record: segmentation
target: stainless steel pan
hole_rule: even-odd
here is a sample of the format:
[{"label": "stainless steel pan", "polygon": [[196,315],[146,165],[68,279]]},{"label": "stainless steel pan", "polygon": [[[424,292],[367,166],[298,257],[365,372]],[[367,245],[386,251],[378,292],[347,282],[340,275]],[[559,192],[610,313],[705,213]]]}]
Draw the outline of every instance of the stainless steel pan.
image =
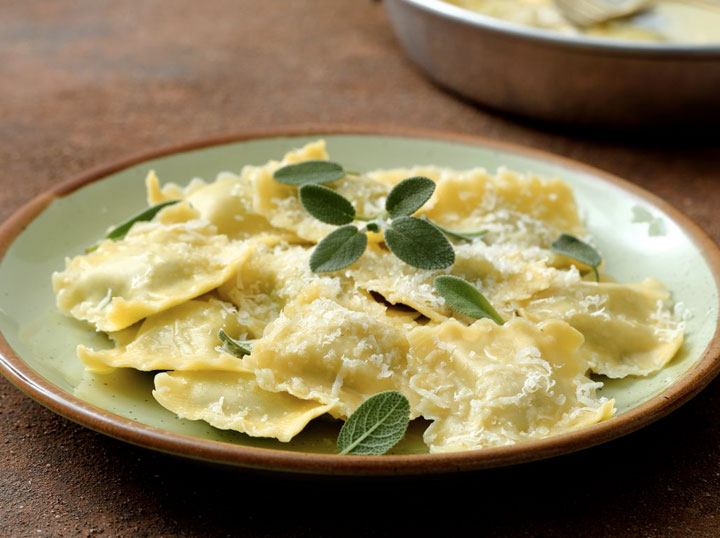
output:
[{"label": "stainless steel pan", "polygon": [[686,125],[710,124],[720,121],[720,45],[695,45],[624,42],[581,36],[569,36],[544,30],[523,27],[485,16],[436,0],[385,0],[386,11],[400,41],[410,58],[438,83],[478,102],[497,109],[552,122],[610,125]]}]

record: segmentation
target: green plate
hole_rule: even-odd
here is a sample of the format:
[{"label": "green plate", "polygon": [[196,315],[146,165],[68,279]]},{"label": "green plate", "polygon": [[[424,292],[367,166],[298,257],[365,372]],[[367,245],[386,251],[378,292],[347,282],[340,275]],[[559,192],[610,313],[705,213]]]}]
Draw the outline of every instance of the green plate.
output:
[{"label": "green plate", "polygon": [[[575,162],[535,151],[475,138],[429,133],[356,133],[334,129],[330,132],[265,133],[199,143],[140,157],[90,173],[65,183],[54,193],[40,197],[24,207],[0,228],[0,299],[0,369],[16,386],[53,410],[93,429],[146,447],[203,460],[264,469],[316,473],[349,474],[419,473],[482,468],[542,458],[597,444],[639,428],[682,404],[708,383],[720,368],[718,356],[718,249],[694,224],[663,202],[631,184]],[[577,432],[513,446],[451,454],[427,455],[421,438],[424,424],[418,422],[391,455],[380,457],[343,457],[332,454],[338,429],[336,421],[315,421],[289,444],[215,429],[203,422],[180,419],[157,404],[151,396],[152,375],[128,369],[107,375],[87,375],[75,354],[75,345],[108,346],[106,339],[83,323],[62,316],[55,310],[50,281],[51,272],[64,268],[64,257],[77,254],[97,240],[107,228],[145,206],[144,177],[153,168],[163,182],[172,181],[183,184],[198,176],[212,181],[220,171],[239,171],[244,164],[261,164],[318,137],[326,138],[331,157],[353,171],[428,163],[460,169],[481,166],[492,173],[502,166],[547,177],[558,177],[572,185],[584,220],[604,256],[606,270],[619,282],[633,282],[653,275],[664,281],[692,315],[687,322],[687,338],[678,356],[660,372],[649,377],[606,380],[601,395],[616,399],[617,417]]]}]

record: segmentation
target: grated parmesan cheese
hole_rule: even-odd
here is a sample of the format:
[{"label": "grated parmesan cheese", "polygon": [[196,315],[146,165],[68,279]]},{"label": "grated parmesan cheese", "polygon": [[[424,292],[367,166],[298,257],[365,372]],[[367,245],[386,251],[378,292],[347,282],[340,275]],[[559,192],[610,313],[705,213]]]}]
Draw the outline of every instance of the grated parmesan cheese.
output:
[{"label": "grated parmesan cheese", "polygon": [[[603,383],[590,379],[590,372],[616,377],[651,374],[669,362],[681,344],[689,311],[680,303],[672,305],[666,288],[654,278],[632,284],[589,281],[584,267],[551,252],[550,243],[562,232],[588,239],[569,186],[557,179],[547,180],[501,168],[494,177],[481,168],[463,171],[425,166],[352,175],[332,184],[365,217],[382,213],[390,189],[406,177],[424,175],[437,183],[433,197],[416,213],[457,232],[486,229],[485,237],[455,244],[456,264],[443,271],[422,271],[401,262],[384,247],[381,233],[370,233],[368,250],[352,266],[332,274],[313,274],[308,263],[315,244],[335,228],[312,218],[299,201],[296,188],[273,181],[272,172],[287,164],[328,157],[323,141],[313,142],[263,166],[246,166],[237,174],[222,172],[211,184],[195,178],[187,187],[161,183],[152,171],[146,181],[149,203],[182,200],[162,210],[153,221],[137,223],[121,241],[103,241],[95,252],[66,260],[66,269],[52,276],[59,310],[109,333],[116,347],[99,351],[80,346],[77,353],[89,371],[104,372],[123,367],[162,372],[156,375],[154,397],[163,406],[188,420],[203,420],[216,427],[288,441],[322,413],[345,419],[368,397],[385,390],[398,390],[410,400],[411,416],[433,421],[423,436],[431,453],[499,446],[555,435],[607,419],[614,413],[614,401],[596,396]],[[454,312],[434,289],[434,278],[443,272],[459,276],[476,286],[507,321],[502,327],[487,319],[474,321]],[[220,328],[233,338],[253,340],[251,354],[236,358],[216,337]]]}]

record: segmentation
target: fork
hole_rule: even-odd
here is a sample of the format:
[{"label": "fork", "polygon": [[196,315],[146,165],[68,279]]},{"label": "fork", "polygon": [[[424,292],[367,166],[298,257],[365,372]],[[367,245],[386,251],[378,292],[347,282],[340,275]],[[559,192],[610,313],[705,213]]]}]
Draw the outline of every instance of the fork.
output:
[{"label": "fork", "polygon": [[580,26],[587,26],[614,18],[629,15],[641,10],[651,3],[651,0],[555,0],[556,5],[567,19]]}]

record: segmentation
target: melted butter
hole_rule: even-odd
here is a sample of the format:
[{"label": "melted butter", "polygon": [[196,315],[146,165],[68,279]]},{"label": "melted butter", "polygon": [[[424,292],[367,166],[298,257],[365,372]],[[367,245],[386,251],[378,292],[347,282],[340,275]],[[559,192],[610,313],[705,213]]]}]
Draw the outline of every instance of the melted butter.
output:
[{"label": "melted butter", "polygon": [[610,21],[582,29],[572,24],[562,16],[552,0],[444,0],[449,3],[493,17],[522,25],[551,30],[570,35],[584,35],[622,40],[653,42],[664,42],[694,44],[720,43],[720,6],[716,8],[701,1],[683,0],[662,0],[654,3],[645,11],[631,16]]}]

